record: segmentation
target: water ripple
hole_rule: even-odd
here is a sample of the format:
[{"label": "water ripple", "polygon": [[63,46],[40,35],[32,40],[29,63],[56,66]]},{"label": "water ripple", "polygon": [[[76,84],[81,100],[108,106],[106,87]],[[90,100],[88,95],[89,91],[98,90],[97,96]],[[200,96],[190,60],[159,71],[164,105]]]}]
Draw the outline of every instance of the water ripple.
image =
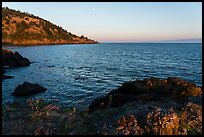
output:
[{"label": "water ripple", "polygon": [[192,81],[201,86],[202,84],[202,48],[201,44],[194,44],[190,45],[180,44],[102,44],[91,45],[88,44],[84,45],[73,45],[51,46],[28,47],[26,48],[13,47],[11,48],[17,51],[24,56],[35,62],[28,67],[12,69],[7,70],[7,74],[15,76],[15,78],[2,81],[2,102],[18,101],[26,100],[27,98],[10,96],[17,85],[21,84],[25,81],[37,83],[49,89],[48,91],[42,94],[38,94],[30,97],[40,97],[50,101],[54,101],[67,106],[76,106],[80,108],[84,108],[88,106],[92,100],[98,97],[103,96],[109,92],[109,91],[118,87],[123,83],[130,80],[143,79],[149,77],[155,77],[166,78],[170,76],[175,76],[183,78],[187,80]]}]

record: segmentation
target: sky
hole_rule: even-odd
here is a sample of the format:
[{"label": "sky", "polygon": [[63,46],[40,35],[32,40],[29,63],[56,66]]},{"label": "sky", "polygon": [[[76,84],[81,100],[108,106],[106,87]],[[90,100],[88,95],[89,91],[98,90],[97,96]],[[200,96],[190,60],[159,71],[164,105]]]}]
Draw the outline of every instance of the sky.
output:
[{"label": "sky", "polygon": [[169,41],[174,40],[172,41],[188,40],[186,41],[197,39],[202,40],[202,2],[2,2],[2,7],[6,7],[17,10],[30,13],[45,19],[59,26],[72,33],[80,36],[83,35],[94,40],[101,42],[148,42]]}]

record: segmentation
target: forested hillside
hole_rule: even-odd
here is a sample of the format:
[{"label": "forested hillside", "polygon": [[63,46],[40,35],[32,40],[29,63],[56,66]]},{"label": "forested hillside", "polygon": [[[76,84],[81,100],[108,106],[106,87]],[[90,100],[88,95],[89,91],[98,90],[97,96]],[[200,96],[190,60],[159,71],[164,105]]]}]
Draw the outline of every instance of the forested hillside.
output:
[{"label": "forested hillside", "polygon": [[68,32],[61,27],[54,24],[46,20],[28,13],[13,10],[6,7],[7,8],[2,8],[2,44],[23,45],[34,45],[65,44],[76,44],[97,43],[99,42],[86,38],[88,37],[81,36],[77,36],[69,32]]}]

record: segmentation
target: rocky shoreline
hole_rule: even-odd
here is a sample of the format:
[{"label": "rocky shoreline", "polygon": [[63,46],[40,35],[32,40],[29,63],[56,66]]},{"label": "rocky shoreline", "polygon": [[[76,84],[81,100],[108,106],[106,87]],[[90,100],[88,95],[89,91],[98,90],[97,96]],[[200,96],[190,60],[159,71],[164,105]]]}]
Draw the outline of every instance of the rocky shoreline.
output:
[{"label": "rocky shoreline", "polygon": [[138,101],[149,102],[157,102],[157,101],[165,103],[167,99],[168,100],[175,101],[177,104],[178,100],[180,102],[184,102],[188,101],[189,97],[196,96],[202,94],[202,89],[194,84],[186,81],[182,79],[175,77],[167,77],[169,78],[163,80],[158,78],[149,78],[142,80],[138,80],[130,82],[125,82],[127,83],[122,84],[122,86],[117,89],[113,90],[107,94],[104,98],[100,98],[93,101],[89,107],[90,112],[91,111],[95,111],[99,109],[105,109],[109,107],[111,108],[120,106],[128,102],[134,102]]},{"label": "rocky shoreline", "polygon": [[[3,135],[65,135],[202,135],[202,87],[200,87],[183,79],[176,77],[169,77],[166,79],[153,78],[147,78],[143,80],[137,80],[123,83],[120,87],[111,91],[106,96],[94,100],[85,111],[77,111],[76,108],[68,108],[53,104],[52,102],[46,102],[41,99],[29,99],[25,102],[15,102],[11,104],[2,104],[2,127]],[[26,58],[22,57],[18,52],[14,52],[7,50],[3,50],[2,56],[3,58],[3,66],[15,67],[28,66],[30,65],[30,61]],[[12,95],[19,96],[26,96],[38,93],[45,92],[47,89],[39,85],[25,82],[21,85],[17,86]],[[2,78],[10,78],[13,76],[7,76],[3,74],[6,72],[2,67]]]},{"label": "rocky shoreline", "polygon": [[19,103],[7,104],[2,105],[2,128],[3,134],[16,134],[49,135],[107,135],[202,135],[202,88],[195,85],[182,79],[174,77],[170,77],[166,79],[150,78],[123,83],[120,87],[109,92],[105,97],[97,99],[91,103],[89,107],[85,110],[80,112],[75,108],[67,108],[56,105],[49,102],[45,102],[41,99],[28,99],[24,106],[20,105]]},{"label": "rocky shoreline", "polygon": [[117,89],[110,91],[105,97],[97,99],[90,104],[89,109],[90,112],[102,112],[111,111],[114,109],[123,114],[117,121],[117,128],[114,130],[116,131],[107,129],[107,134],[132,135],[193,135],[202,134],[202,88],[192,83],[186,81],[180,78],[174,77],[170,77],[166,79],[153,78],[149,78],[142,80],[138,80],[130,82],[125,83]]}]

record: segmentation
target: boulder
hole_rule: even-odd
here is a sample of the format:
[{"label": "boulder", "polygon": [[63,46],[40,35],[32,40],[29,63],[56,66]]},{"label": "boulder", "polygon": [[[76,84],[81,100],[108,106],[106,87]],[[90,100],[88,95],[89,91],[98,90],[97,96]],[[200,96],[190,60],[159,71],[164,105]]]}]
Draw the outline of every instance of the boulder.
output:
[{"label": "boulder", "polygon": [[48,90],[47,89],[37,84],[27,83],[29,82],[25,82],[21,85],[18,85],[12,94],[12,95],[17,96],[27,96],[32,95],[38,93],[44,92]]},{"label": "boulder", "polygon": [[13,52],[9,50],[4,50],[3,48],[2,53],[2,65],[5,66],[16,67],[25,66],[29,66],[31,62],[26,58],[22,57],[21,54],[20,54],[17,52]]}]

